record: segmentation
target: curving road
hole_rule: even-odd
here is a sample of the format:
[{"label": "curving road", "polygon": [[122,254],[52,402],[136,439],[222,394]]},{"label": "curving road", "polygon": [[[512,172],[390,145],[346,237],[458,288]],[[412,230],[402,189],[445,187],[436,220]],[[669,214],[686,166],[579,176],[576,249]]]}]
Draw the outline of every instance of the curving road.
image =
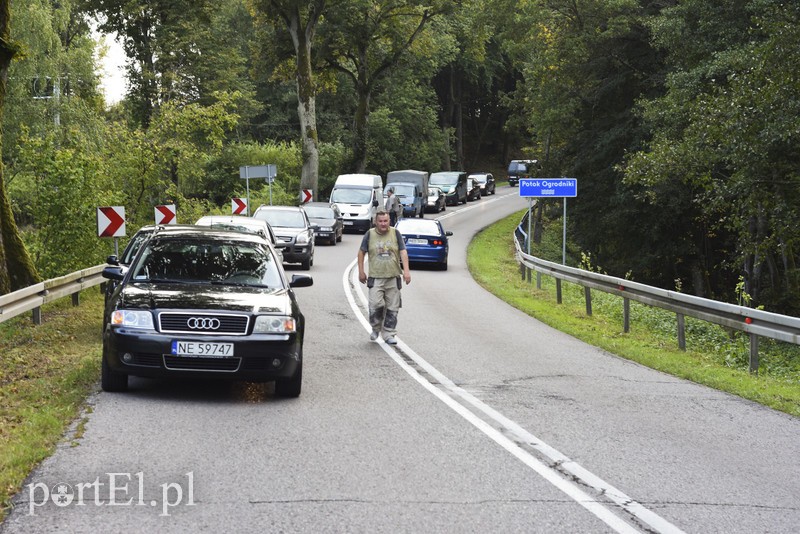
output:
[{"label": "curving road", "polygon": [[800,420],[746,401],[651,370],[586,345],[525,316],[478,287],[465,268],[465,248],[474,234],[489,223],[527,206],[514,189],[501,188],[496,196],[445,211],[442,224],[453,233],[448,272],[412,269],[412,284],[404,288],[397,348],[368,341],[362,286],[354,279],[354,260],[361,236],[347,234],[338,246],[317,246],[312,287],[296,290],[307,320],[303,395],[295,401],[272,398],[270,385],[132,380],[127,394],[98,393],[90,399],[85,423],[29,478],[0,532],[194,531],[271,532],[796,532],[800,523]]}]

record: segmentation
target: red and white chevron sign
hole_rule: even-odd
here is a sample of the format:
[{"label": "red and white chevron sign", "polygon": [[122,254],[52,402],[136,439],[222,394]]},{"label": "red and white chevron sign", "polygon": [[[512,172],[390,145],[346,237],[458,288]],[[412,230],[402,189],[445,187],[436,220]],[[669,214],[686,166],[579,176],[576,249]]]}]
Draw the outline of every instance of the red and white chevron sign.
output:
[{"label": "red and white chevron sign", "polygon": [[97,219],[98,237],[123,237],[126,235],[125,218],[125,211],[123,206],[113,206],[109,207],[97,207]]},{"label": "red and white chevron sign", "polygon": [[301,189],[300,194],[300,203],[303,204],[307,203],[312,201],[313,197],[313,194],[311,189]]},{"label": "red and white chevron sign", "polygon": [[232,198],[232,213],[235,215],[246,214],[247,208],[247,200],[240,198]]},{"label": "red and white chevron sign", "polygon": [[177,221],[176,216],[176,208],[174,204],[168,205],[162,205],[156,206],[154,210],[155,214],[155,224],[159,225],[176,224]]}]

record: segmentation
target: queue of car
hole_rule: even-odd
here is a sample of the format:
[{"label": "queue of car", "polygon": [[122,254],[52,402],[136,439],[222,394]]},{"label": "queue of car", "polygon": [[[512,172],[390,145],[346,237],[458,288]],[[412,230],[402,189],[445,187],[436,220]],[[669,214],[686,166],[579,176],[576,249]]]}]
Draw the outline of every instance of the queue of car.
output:
[{"label": "queue of car", "polygon": [[[361,223],[362,211],[373,213],[379,206],[375,196],[391,187],[401,200],[406,215],[397,222],[412,265],[431,265],[447,271],[450,231],[446,231],[439,220],[423,218],[425,212],[441,213],[449,205],[469,202],[496,193],[492,173],[453,171],[432,173],[410,170],[389,172],[385,189],[378,189],[378,175],[347,175],[336,181],[346,214],[337,202],[311,202],[298,206],[259,206],[252,215],[206,215],[193,224],[147,225],[136,231],[121,254],[109,256],[103,274],[106,281],[101,374],[101,387],[107,391],[127,391],[129,376],[156,377],[222,377],[238,380],[274,382],[276,396],[297,397],[301,393],[305,320],[293,289],[313,285],[312,276],[297,274],[288,277],[284,267],[294,263],[308,271],[314,264],[315,243],[338,244],[347,230],[367,231]],[[356,203],[347,194],[361,193],[366,191],[364,203]]]}]

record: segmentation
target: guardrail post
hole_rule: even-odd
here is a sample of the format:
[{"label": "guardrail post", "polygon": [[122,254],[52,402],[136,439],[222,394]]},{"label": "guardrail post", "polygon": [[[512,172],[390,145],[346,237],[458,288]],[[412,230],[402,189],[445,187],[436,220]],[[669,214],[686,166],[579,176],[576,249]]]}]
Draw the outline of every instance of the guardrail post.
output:
[{"label": "guardrail post", "polygon": [[679,349],[684,351],[686,350],[685,335],[685,318],[683,314],[677,312],[677,327],[678,343]]},{"label": "guardrail post", "polygon": [[541,285],[542,277],[541,272],[538,272],[537,270],[536,279],[536,285],[537,289],[541,290]]},{"label": "guardrail post", "polygon": [[584,286],[585,299],[586,307],[586,312],[587,316],[592,316],[592,309],[591,290],[588,286]]},{"label": "guardrail post", "polygon": [[557,278],[556,279],[556,287],[557,299],[557,303],[560,304],[562,303],[561,279]]},{"label": "guardrail post", "polygon": [[521,278],[524,282],[525,278],[525,272],[526,268],[524,264],[521,261],[520,266],[520,272]]},{"label": "guardrail post", "polygon": [[749,369],[750,373],[757,374],[759,365],[759,356],[758,352],[759,340],[758,335],[751,333],[750,336],[750,348]]},{"label": "guardrail post", "polygon": [[42,318],[41,307],[37,307],[32,310],[32,319],[34,324],[37,325],[41,325],[42,323]]},{"label": "guardrail post", "polygon": [[72,299],[72,303],[73,307],[75,307],[79,305],[80,301],[80,294],[81,293],[77,292],[71,295]]},{"label": "guardrail post", "polygon": [[531,271],[533,271],[529,268],[526,268],[526,273],[527,281],[530,285],[531,281]]},{"label": "guardrail post", "polygon": [[625,333],[629,333],[630,329],[630,299],[624,296],[623,301],[623,328]]}]

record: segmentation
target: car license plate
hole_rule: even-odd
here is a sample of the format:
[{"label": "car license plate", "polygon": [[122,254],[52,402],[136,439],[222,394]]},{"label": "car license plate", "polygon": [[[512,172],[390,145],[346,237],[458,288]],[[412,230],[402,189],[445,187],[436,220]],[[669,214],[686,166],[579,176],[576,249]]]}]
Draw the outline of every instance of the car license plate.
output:
[{"label": "car license plate", "polygon": [[428,244],[428,240],[427,239],[409,238],[408,241],[409,244],[420,245],[424,245]]},{"label": "car license plate", "polygon": [[217,358],[232,357],[234,353],[234,347],[233,343],[198,342],[172,340],[171,352],[173,355],[191,357],[213,357]]},{"label": "car license plate", "polygon": [[343,221],[344,225],[349,226],[354,224],[354,222],[349,220],[345,220]]}]

